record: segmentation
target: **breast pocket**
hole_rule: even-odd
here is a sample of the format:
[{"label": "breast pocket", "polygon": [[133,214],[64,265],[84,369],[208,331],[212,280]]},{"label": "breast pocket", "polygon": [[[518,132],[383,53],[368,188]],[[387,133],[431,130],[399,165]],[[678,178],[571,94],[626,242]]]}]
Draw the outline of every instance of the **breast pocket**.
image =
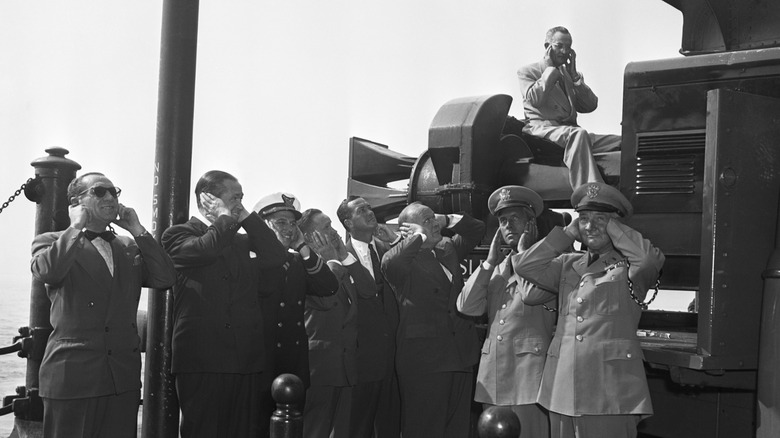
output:
[{"label": "breast pocket", "polygon": [[593,296],[595,312],[600,315],[613,315],[619,312],[621,307],[620,303],[622,294],[628,295],[628,290],[626,281],[624,276],[614,270],[606,273],[604,276],[595,279],[594,290]]}]

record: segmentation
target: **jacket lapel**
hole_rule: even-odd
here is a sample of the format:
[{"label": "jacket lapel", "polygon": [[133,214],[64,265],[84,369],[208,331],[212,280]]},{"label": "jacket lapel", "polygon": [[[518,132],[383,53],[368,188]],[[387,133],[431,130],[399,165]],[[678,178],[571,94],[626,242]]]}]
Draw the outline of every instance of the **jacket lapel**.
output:
[{"label": "jacket lapel", "polygon": [[[84,244],[83,251],[87,254],[86,257],[80,257],[76,259],[76,263],[82,266],[87,273],[99,284],[110,285],[113,280],[113,278],[105,261],[97,249],[88,239]],[[116,252],[115,251],[112,244],[112,253]]]}]

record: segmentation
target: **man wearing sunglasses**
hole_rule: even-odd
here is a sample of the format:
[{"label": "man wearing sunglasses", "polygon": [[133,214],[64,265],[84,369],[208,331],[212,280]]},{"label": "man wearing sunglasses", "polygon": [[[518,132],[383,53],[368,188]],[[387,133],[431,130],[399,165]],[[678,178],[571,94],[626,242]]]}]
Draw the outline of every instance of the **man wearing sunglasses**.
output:
[{"label": "man wearing sunglasses", "polygon": [[544,45],[546,54],[541,61],[524,66],[517,71],[527,123],[522,132],[549,140],[564,148],[564,163],[569,169],[569,178],[572,190],[587,182],[603,182],[592,153],[615,151],[620,149],[621,137],[616,135],[599,135],[590,133],[577,124],[577,113],[590,113],[597,108],[598,98],[584,81],[583,75],[577,70],[576,53],[572,48],[572,38],[567,28],[558,26],[547,31]]},{"label": "man wearing sunglasses", "polygon": [[[161,247],[140,223],[134,210],[117,202],[121,191],[101,173],[87,173],[74,179],[68,187],[70,225],[66,230],[41,234],[33,241],[31,269],[35,278],[46,283],[48,295],[52,303],[50,319],[53,329],[48,341],[40,370],[40,394],[44,401],[44,437],[104,436],[119,437],[135,437],[140,396],[140,342],[136,325],[136,315],[142,287],[165,289],[173,285],[176,278],[173,263]],[[127,230],[133,237],[119,236],[106,229],[112,224]]]}]

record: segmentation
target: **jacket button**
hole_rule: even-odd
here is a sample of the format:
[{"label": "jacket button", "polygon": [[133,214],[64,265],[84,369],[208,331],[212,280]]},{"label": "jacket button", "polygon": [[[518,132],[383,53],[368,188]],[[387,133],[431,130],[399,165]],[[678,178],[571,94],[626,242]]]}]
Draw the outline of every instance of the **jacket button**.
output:
[{"label": "jacket button", "polygon": [[277,343],[277,348],[281,348],[282,344],[281,343]]},{"label": "jacket button", "polygon": [[302,301],[300,300],[298,300],[297,303],[299,306],[302,305]]},{"label": "jacket button", "polygon": [[632,354],[631,353],[626,353],[628,354],[626,355],[628,359],[629,357],[629,359],[632,358]]},{"label": "jacket button", "polygon": [[534,350],[537,354],[538,353],[540,352],[540,346],[539,348],[538,346],[534,348]]},{"label": "jacket button", "polygon": [[500,319],[502,320],[499,320],[499,324],[503,325],[505,324],[505,320],[504,319]]},{"label": "jacket button", "polygon": [[230,323],[226,323],[225,326],[226,329],[230,329],[231,328],[231,324]]},{"label": "jacket button", "polygon": [[502,341],[503,339],[504,338],[500,335],[498,335],[496,339],[499,341]]},{"label": "jacket button", "polygon": [[583,281],[580,283],[580,287],[584,287],[585,285],[585,281]]},{"label": "jacket button", "polygon": [[581,342],[583,340],[583,336],[581,335],[576,335],[575,338],[576,340]]},{"label": "jacket button", "polygon": [[91,301],[88,303],[88,307],[94,307],[94,303],[95,302]]},{"label": "jacket button", "polygon": [[580,297],[577,297],[576,301],[581,304],[584,300]]},{"label": "jacket button", "polygon": [[501,309],[505,309],[507,306],[507,304],[503,304],[501,307]]},{"label": "jacket button", "polygon": [[283,328],[283,324],[282,322],[278,322],[277,326],[281,328],[282,326]]},{"label": "jacket button", "polygon": [[285,307],[285,303],[284,302],[280,302],[280,307]]},{"label": "jacket button", "polygon": [[583,322],[584,318],[581,316],[577,316],[576,319],[579,322]]}]

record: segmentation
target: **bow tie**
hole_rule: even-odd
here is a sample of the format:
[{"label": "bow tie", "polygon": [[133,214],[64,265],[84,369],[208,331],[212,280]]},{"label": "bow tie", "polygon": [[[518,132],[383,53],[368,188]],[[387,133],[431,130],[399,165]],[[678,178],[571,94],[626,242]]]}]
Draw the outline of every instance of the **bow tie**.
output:
[{"label": "bow tie", "polygon": [[86,230],[84,232],[86,238],[91,241],[95,239],[96,237],[100,237],[107,242],[111,242],[115,237],[114,233],[108,230],[101,232],[97,232]]}]

